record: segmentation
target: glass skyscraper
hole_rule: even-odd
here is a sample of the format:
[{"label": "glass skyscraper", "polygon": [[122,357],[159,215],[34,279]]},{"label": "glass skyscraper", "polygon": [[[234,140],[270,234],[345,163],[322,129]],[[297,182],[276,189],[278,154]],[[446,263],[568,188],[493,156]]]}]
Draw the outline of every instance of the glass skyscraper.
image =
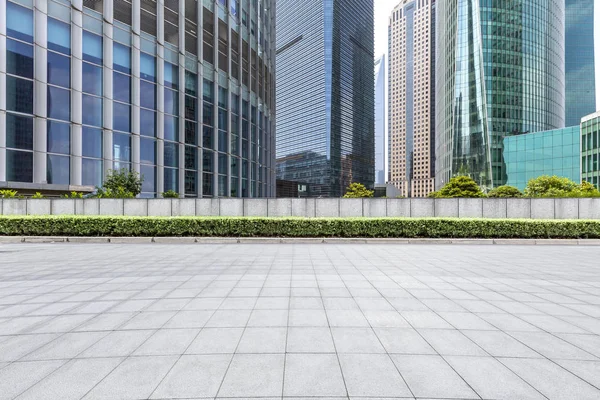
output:
[{"label": "glass skyscraper", "polygon": [[375,61],[375,184],[385,184],[387,179],[386,173],[387,151],[387,128],[386,85],[387,74],[386,76],[386,57],[385,54]]},{"label": "glass skyscraper", "polygon": [[336,197],[342,195],[349,183],[358,182],[373,187],[375,173],[374,148],[374,53],[373,0],[277,0],[277,179],[302,182],[311,185],[311,195]]},{"label": "glass skyscraper", "polygon": [[[600,57],[600,54],[595,54],[595,41],[594,32],[595,8],[600,7],[600,2],[596,0],[566,0],[566,66],[565,70],[566,76],[566,126],[580,125],[581,118],[600,109],[600,105],[596,103],[596,92],[599,88],[600,82],[596,82],[596,63],[600,61],[595,57]],[[595,23],[600,24],[600,19]]]},{"label": "glass skyscraper", "polygon": [[565,0],[523,0],[501,1],[477,0],[438,0],[437,65],[436,82],[436,187],[442,187],[454,174],[469,174],[482,186],[492,187],[506,183],[507,177],[502,148],[503,137],[507,135],[556,129],[565,127]]},{"label": "glass skyscraper", "polygon": [[274,150],[275,0],[136,0],[86,0],[75,2],[64,0],[0,0],[0,60],[0,95],[0,185],[20,189],[62,192],[101,185],[109,170],[124,168],[140,172],[144,177],[142,197],[155,197],[171,189],[186,197],[265,197],[275,195]]}]

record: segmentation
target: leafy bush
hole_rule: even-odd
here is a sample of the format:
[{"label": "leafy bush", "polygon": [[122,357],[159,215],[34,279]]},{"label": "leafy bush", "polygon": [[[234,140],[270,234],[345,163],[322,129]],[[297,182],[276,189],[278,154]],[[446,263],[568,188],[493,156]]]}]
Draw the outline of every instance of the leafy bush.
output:
[{"label": "leafy bush", "polygon": [[504,185],[493,189],[488,193],[488,197],[493,198],[518,198],[523,197],[523,193],[517,188],[509,185]]},{"label": "leafy bush", "polygon": [[359,183],[353,183],[348,186],[346,194],[342,197],[347,198],[372,198],[374,195],[374,191],[367,189],[363,184]]},{"label": "leafy bush", "polygon": [[109,171],[102,187],[97,189],[97,197],[102,198],[134,198],[141,192],[143,179],[137,172],[126,169],[122,169],[118,171],[114,170]]},{"label": "leafy bush", "polygon": [[37,192],[30,198],[35,199],[42,199],[46,198],[39,192]]},{"label": "leafy bush", "polygon": [[167,192],[162,193],[162,197],[165,198],[180,198],[179,193],[176,192],[172,190],[168,190]]},{"label": "leafy bush", "polygon": [[301,218],[211,218],[188,217],[163,218],[155,217],[48,216],[0,216],[0,235],[15,236],[94,236],[116,237],[127,236],[155,237],[159,236],[182,237],[336,237],[355,238],[359,237],[372,238],[600,238],[600,221],[572,220],[521,220],[499,219],[418,219],[382,218],[378,219],[362,218],[358,219],[326,218],[305,219]]},{"label": "leafy bush", "polygon": [[6,190],[0,190],[0,198],[4,198],[7,199],[12,198],[16,198],[17,196],[17,191],[5,189]]},{"label": "leafy bush", "polygon": [[579,185],[567,178],[563,177],[545,175],[532,179],[529,181],[525,190],[525,194],[527,197],[538,198],[570,198],[593,197],[600,197],[600,192],[591,184],[587,182],[583,182]]},{"label": "leafy bush", "polygon": [[469,176],[462,175],[451,178],[449,182],[437,192],[432,192],[428,197],[437,198],[478,198],[485,197],[485,195],[475,181]]}]

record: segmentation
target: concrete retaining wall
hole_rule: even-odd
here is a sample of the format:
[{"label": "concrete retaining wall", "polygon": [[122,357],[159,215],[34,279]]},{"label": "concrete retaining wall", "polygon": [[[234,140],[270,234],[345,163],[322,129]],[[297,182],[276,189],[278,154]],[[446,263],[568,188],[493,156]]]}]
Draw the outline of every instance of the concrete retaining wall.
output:
[{"label": "concrete retaining wall", "polygon": [[0,199],[0,215],[116,215],[139,216],[225,216],[314,217],[424,217],[494,218],[572,219],[600,219],[600,199],[291,199],[92,199],[72,199],[34,200]]}]

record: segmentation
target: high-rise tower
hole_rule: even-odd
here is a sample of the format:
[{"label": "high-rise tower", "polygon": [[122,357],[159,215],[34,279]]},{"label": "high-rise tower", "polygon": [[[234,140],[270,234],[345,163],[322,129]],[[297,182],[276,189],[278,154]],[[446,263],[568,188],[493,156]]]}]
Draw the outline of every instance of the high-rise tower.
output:
[{"label": "high-rise tower", "polygon": [[596,42],[599,38],[595,38],[594,29],[595,23],[600,25],[600,20],[595,20],[595,9],[600,7],[600,0],[566,0],[566,51],[565,60],[566,66],[565,70],[566,78],[566,126],[575,126],[580,124],[582,117],[591,114],[600,109],[600,104],[596,103],[596,93],[600,88],[600,84],[597,80],[596,73],[596,65],[599,61],[600,54],[596,54]]},{"label": "high-rise tower", "polygon": [[389,153],[390,177],[389,182],[395,185],[405,197],[424,197],[434,190],[435,98],[434,76],[435,72],[435,0],[403,0],[393,11],[389,21],[389,82],[388,86],[389,122]]},{"label": "high-rise tower", "polygon": [[374,52],[373,0],[277,0],[277,179],[296,181],[310,184],[312,195],[336,197],[342,195],[351,182],[360,182],[369,187],[374,183]]},{"label": "high-rise tower", "polygon": [[386,172],[387,168],[387,109],[386,86],[387,70],[386,58],[385,54],[375,61],[375,184],[385,184],[387,180]]},{"label": "high-rise tower", "polygon": [[20,1],[0,0],[0,46],[2,50],[0,66],[0,183],[16,189],[66,191],[99,185],[110,170],[123,168],[140,172],[144,177],[142,197],[155,197],[171,189],[186,197],[266,197],[275,195],[274,152],[275,0],[236,1],[206,0],[146,0]]},{"label": "high-rise tower", "polygon": [[468,174],[484,187],[503,185],[507,178],[502,155],[502,138],[507,135],[556,129],[565,126],[565,0],[517,0],[505,1],[469,0],[438,0],[437,9],[438,27],[436,49],[436,187],[440,187],[456,174]]}]

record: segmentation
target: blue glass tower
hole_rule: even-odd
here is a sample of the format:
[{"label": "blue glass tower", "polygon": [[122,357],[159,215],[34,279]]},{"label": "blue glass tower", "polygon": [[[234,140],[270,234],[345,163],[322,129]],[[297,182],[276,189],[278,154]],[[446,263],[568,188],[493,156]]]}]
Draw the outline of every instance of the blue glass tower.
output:
[{"label": "blue glass tower", "polygon": [[374,76],[373,0],[277,0],[277,54],[276,58],[277,134],[277,179],[309,183],[313,195],[339,197],[351,182],[359,182],[373,187],[374,179]]},{"label": "blue glass tower", "polygon": [[[582,117],[597,111],[598,107],[596,103],[596,91],[600,82],[596,82],[595,67],[596,62],[595,57],[594,18],[597,0],[566,0],[566,44],[565,48],[566,98],[566,126],[572,126],[579,125]],[[600,24],[600,20],[595,23]]]},{"label": "blue glass tower", "polygon": [[506,183],[507,178],[503,155],[503,139],[506,135],[557,129],[565,126],[565,0],[525,0],[503,1],[471,0],[443,0],[438,2],[438,28],[436,87],[436,187],[440,187],[456,174],[468,174],[483,186],[492,187]]}]

